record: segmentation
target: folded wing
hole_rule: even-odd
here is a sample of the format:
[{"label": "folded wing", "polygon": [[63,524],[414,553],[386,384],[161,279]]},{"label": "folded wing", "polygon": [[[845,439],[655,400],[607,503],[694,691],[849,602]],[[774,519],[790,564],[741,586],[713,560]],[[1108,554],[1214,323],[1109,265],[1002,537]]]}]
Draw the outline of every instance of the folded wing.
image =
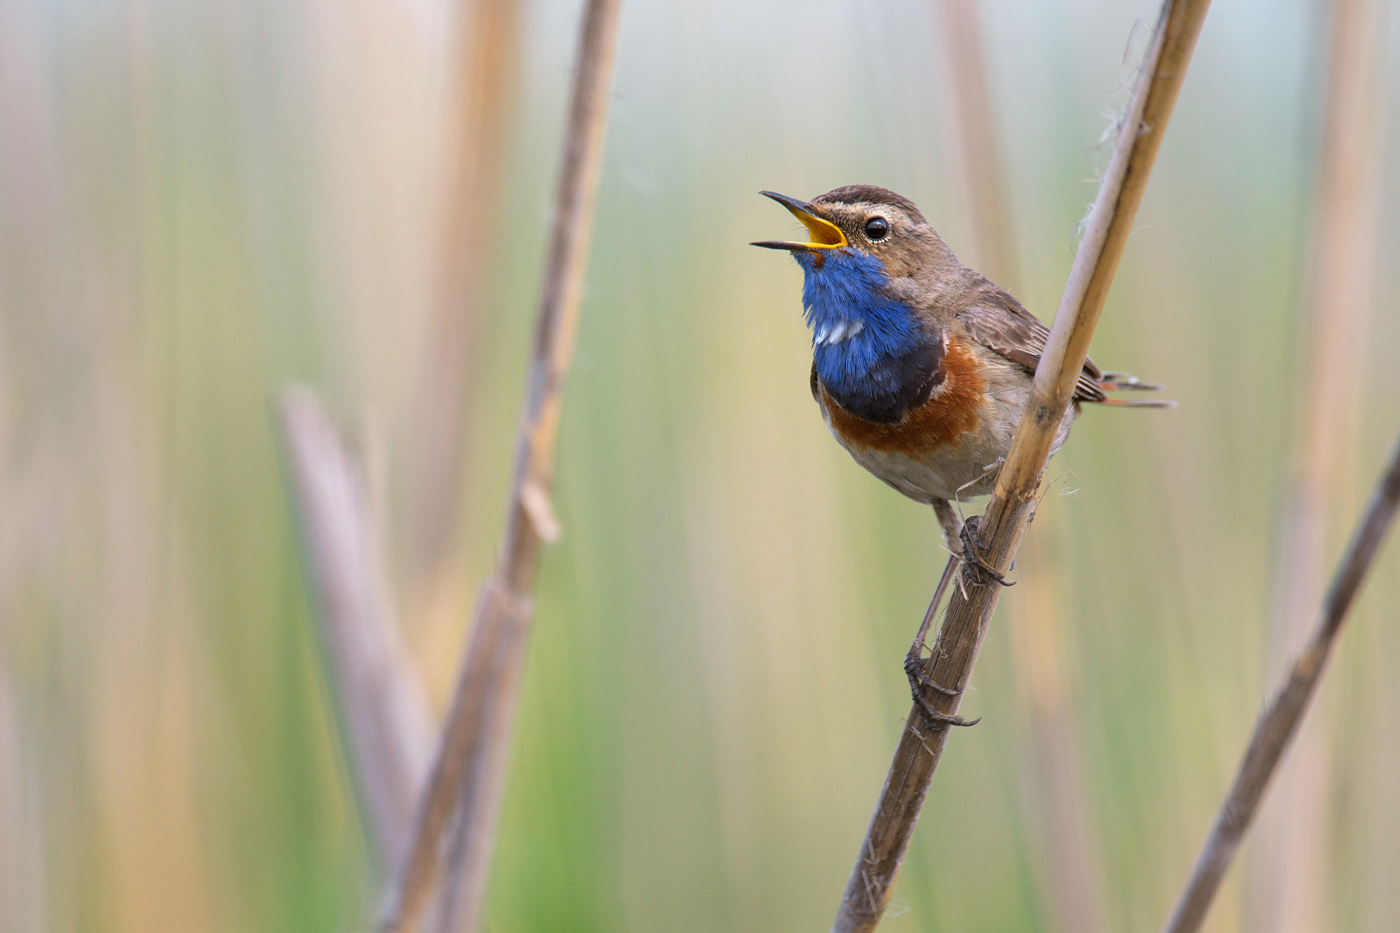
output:
[{"label": "folded wing", "polygon": [[[977,303],[959,312],[957,317],[975,340],[1034,374],[1049,337],[1049,329],[1022,306],[1015,298],[984,279],[982,288],[977,290]],[[1086,359],[1075,388],[1074,401],[1097,403],[1120,407],[1171,408],[1176,402],[1161,399],[1131,400],[1110,399],[1106,393],[1120,390],[1161,391],[1161,385],[1142,382],[1126,373],[1104,372],[1090,359]]]}]

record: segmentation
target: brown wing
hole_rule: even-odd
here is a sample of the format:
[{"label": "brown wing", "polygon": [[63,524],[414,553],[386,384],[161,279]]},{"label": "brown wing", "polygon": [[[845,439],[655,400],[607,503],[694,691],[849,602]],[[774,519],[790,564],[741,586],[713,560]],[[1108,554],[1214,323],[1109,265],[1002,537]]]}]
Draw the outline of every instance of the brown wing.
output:
[{"label": "brown wing", "polygon": [[[1012,296],[984,280],[985,284],[978,294],[979,302],[956,315],[974,339],[1034,374],[1049,336],[1049,329],[1029,312]],[[1103,373],[1091,359],[1087,358],[1077,383],[1074,397],[1076,401],[1104,402],[1107,397],[1102,386]]]}]

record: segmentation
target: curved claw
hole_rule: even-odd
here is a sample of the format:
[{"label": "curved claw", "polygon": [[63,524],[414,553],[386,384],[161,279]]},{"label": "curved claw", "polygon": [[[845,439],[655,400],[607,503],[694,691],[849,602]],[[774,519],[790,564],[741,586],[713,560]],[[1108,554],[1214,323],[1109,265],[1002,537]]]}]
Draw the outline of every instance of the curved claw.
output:
[{"label": "curved claw", "polygon": [[945,714],[934,710],[917,692],[914,697],[915,705],[920,715],[929,727],[936,730],[950,727],[973,727],[981,721],[981,717],[971,720],[966,720],[958,716]]},{"label": "curved claw", "polygon": [[937,684],[925,671],[922,658],[911,652],[906,658],[904,667],[916,700],[919,698],[921,688],[927,688],[948,697],[956,697],[965,693],[965,689],[950,689]]},{"label": "curved claw", "polygon": [[975,583],[985,586],[994,583],[1003,587],[1015,585],[1015,581],[1008,581],[1005,576],[983,558],[975,536],[979,521],[979,516],[973,516],[966,520],[960,532],[963,548],[962,558]]},{"label": "curved claw", "polygon": [[955,697],[964,693],[965,689],[949,689],[935,682],[928,674],[924,666],[924,659],[915,654],[912,648],[904,664],[910,685],[912,699],[921,716],[930,727],[936,729],[952,726],[969,727],[980,721],[980,717],[970,721],[934,710],[924,695],[924,690],[932,690],[947,697]]}]

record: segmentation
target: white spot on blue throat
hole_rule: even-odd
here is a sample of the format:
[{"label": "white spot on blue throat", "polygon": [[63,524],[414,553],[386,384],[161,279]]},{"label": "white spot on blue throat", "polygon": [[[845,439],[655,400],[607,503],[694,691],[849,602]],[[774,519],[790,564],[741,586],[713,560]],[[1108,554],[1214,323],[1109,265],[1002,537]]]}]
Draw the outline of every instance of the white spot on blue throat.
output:
[{"label": "white spot on blue throat", "polygon": [[833,345],[858,336],[865,328],[864,322],[858,320],[840,319],[833,325],[824,326],[815,333],[813,339],[814,345]]},{"label": "white spot on blue throat", "polygon": [[803,302],[806,320],[813,333],[814,358],[821,381],[838,397],[873,399],[899,393],[899,368],[890,363],[907,355],[929,338],[914,309],[888,294],[888,278],[882,261],[874,255],[848,246],[815,253],[797,252],[793,254],[804,270]]}]

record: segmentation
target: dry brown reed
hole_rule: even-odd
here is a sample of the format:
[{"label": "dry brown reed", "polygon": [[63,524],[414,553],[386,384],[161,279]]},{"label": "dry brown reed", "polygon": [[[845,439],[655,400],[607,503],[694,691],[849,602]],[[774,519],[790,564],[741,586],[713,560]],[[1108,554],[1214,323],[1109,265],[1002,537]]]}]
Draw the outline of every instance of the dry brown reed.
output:
[{"label": "dry brown reed", "polygon": [[[974,535],[987,563],[1001,574],[1007,572],[1038,501],[1040,481],[1056,431],[1069,406],[1078,375],[1184,77],[1209,3],[1205,0],[1166,0],[1141,74],[1093,208],[1035,378],[1034,387],[990,503]],[[948,728],[928,725],[917,706],[912,709],[871,822],[831,929],[836,933],[874,930],[883,914],[947,738]],[[923,667],[928,679],[946,692],[927,690],[923,699],[936,713],[955,716],[1001,590],[966,567],[953,594],[932,656]]]},{"label": "dry brown reed", "polygon": [[[1378,209],[1383,108],[1385,30],[1379,4],[1371,0],[1342,0],[1330,6],[1332,22],[1317,204],[1306,312],[1305,376],[1301,381],[1297,437],[1274,595],[1271,670],[1280,669],[1304,644],[1325,584],[1329,549],[1337,530],[1331,520],[1352,484],[1352,453],[1358,449]],[[1331,789],[1330,740],[1325,716],[1312,716],[1302,725],[1290,755],[1291,765],[1280,777],[1259,817],[1258,841],[1249,871],[1247,926],[1261,933],[1304,933],[1325,928]]]},{"label": "dry brown reed", "polygon": [[443,836],[451,830],[453,861],[445,912],[461,918],[460,929],[475,930],[499,813],[509,735],[533,609],[532,592],[541,544],[559,534],[549,497],[564,381],[572,354],[596,198],[620,0],[588,0],[583,13],[549,247],[505,529],[496,573],[483,584],[475,607],[467,653],[461,665],[429,782],[418,804],[412,843],[387,900],[385,930],[414,930],[439,876]]},{"label": "dry brown reed", "polygon": [[470,390],[481,336],[488,264],[495,239],[495,224],[511,102],[514,96],[519,40],[520,4],[515,0],[466,0],[456,4],[455,69],[456,150],[448,192],[434,303],[415,414],[417,418],[408,465],[409,481],[405,484],[404,569],[411,587],[431,587],[450,549],[456,520],[465,444],[471,419]]},{"label": "dry brown reed", "polygon": [[962,213],[970,241],[964,252],[983,273],[1014,294],[1018,292],[1019,267],[1005,180],[1004,162],[994,121],[995,111],[988,83],[979,13],[973,0],[935,0],[933,5],[941,38],[942,64],[940,76],[949,118],[947,125],[950,146],[956,168]]},{"label": "dry brown reed", "polygon": [[1334,577],[1312,635],[1258,721],[1231,790],[1223,802],[1209,836],[1200,853],[1190,879],[1164,929],[1164,933],[1190,933],[1200,928],[1211,902],[1270,781],[1314,693],[1340,629],[1400,507],[1400,436],[1396,440],[1387,468],[1377,484]]},{"label": "dry brown reed", "polygon": [[1049,511],[1037,515],[1037,533],[1024,539],[1018,557],[1018,581],[1032,597],[1014,602],[1012,658],[1026,724],[1030,813],[1039,816],[1035,827],[1043,875],[1042,892],[1050,914],[1049,927],[1065,933],[1101,933],[1109,928],[1102,857],[1094,831],[1082,756],[1083,741],[1073,705],[1073,672],[1067,645],[1072,630],[1065,613],[1064,563],[1056,552],[1057,518]]}]

